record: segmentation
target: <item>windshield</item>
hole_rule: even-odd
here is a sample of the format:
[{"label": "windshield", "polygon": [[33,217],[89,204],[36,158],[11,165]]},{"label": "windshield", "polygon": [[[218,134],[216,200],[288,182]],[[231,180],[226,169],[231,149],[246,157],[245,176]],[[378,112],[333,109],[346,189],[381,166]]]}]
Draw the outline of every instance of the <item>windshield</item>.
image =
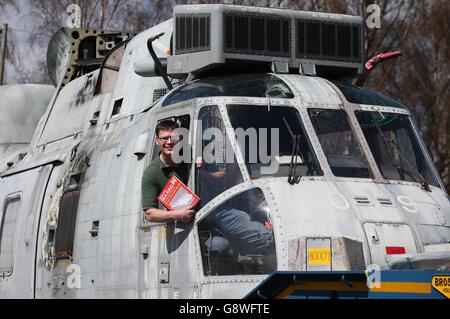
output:
[{"label": "windshield", "polygon": [[399,114],[362,111],[357,111],[356,116],[363,131],[372,153],[382,174],[388,179],[401,180],[416,182],[422,182],[422,177],[431,185],[438,185],[436,178],[427,162],[412,128],[408,116]]},{"label": "windshield", "polygon": [[[320,175],[320,168],[304,130],[300,116],[297,110],[291,107],[275,106],[237,105],[229,105],[227,108],[231,123],[234,129],[242,154],[250,175],[251,179],[273,176],[289,176],[290,170],[292,175],[299,176]],[[291,134],[298,136],[298,150],[295,155],[297,163],[295,168],[291,170],[290,166],[293,154],[293,137]]]},{"label": "windshield", "polygon": [[240,74],[229,76],[216,76],[200,79],[184,86],[176,90],[168,95],[163,102],[162,107],[179,102],[201,97],[218,96],[229,96],[271,98],[294,98],[294,95],[289,87],[278,77],[268,74]]},{"label": "windshield", "polygon": [[334,82],[335,85],[340,89],[342,93],[349,102],[356,104],[376,105],[381,106],[385,106],[406,109],[402,104],[395,100],[382,94],[365,89],[359,87],[346,84],[339,82]]},{"label": "windshield", "polygon": [[356,137],[350,126],[346,113],[342,110],[318,109],[309,109],[308,112],[315,130],[332,171],[335,176],[348,177],[369,178],[371,175],[367,162],[361,151]]}]

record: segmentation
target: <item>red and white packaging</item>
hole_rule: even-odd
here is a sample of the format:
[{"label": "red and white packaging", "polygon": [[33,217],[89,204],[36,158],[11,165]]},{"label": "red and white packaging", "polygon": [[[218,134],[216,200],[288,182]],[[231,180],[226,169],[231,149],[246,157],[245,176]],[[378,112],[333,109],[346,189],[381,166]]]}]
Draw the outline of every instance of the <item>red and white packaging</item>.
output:
[{"label": "red and white packaging", "polygon": [[171,176],[169,180],[162,191],[157,198],[159,202],[165,206],[169,211],[183,209],[188,207],[197,205],[200,200],[200,198],[194,193],[184,184],[175,176]]}]

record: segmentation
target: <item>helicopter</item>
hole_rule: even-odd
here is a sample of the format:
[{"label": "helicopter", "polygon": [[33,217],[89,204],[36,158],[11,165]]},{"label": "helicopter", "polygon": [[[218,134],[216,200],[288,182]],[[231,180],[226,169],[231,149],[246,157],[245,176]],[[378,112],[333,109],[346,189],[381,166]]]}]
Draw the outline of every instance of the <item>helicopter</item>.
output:
[{"label": "helicopter", "polygon": [[[0,129],[14,138],[0,154],[0,298],[87,298],[241,298],[274,271],[358,271],[375,264],[382,269],[446,269],[450,264],[450,199],[407,108],[398,101],[354,84],[358,74],[364,74],[364,22],[359,16],[228,5],[176,5],[173,18],[138,34],[100,30],[61,28],[52,39],[47,52],[48,72],[55,86],[28,87],[31,98],[20,103],[11,94],[7,103],[1,103],[0,123],[10,123]],[[155,127],[164,120],[175,121],[184,132],[184,154],[192,159],[206,154],[214,142],[223,142],[210,153],[212,161],[202,169],[190,164],[187,186],[201,198],[193,222],[156,223],[145,220],[141,204],[141,179],[144,170],[159,153],[155,143]],[[253,248],[244,236],[235,236],[223,252],[212,251],[208,243],[216,237],[214,221],[230,210],[240,210],[271,235],[265,247]],[[227,170],[227,177],[219,181],[206,177],[207,168]],[[11,116],[15,102],[23,117]],[[0,96],[8,95],[13,88],[0,87]],[[248,133],[239,141],[237,129]],[[26,124],[16,119],[30,118]]]}]

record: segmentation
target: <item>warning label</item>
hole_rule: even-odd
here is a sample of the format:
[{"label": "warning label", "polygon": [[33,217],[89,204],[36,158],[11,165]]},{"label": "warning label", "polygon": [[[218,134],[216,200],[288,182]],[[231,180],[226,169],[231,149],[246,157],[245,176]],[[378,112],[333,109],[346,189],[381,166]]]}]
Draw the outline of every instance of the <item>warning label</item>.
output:
[{"label": "warning label", "polygon": [[450,276],[433,276],[432,279],[432,286],[447,298],[450,298]]},{"label": "warning label", "polygon": [[329,248],[308,248],[308,264],[313,265],[327,265],[331,264],[331,249]]}]

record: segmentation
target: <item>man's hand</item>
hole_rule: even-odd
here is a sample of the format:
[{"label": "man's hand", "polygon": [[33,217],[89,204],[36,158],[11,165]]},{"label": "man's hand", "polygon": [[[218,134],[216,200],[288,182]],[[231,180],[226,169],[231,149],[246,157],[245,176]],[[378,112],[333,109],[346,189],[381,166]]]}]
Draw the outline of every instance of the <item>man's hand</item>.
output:
[{"label": "man's hand", "polygon": [[196,168],[199,169],[204,168],[204,164],[203,159],[200,155],[200,157],[197,157],[196,160]]},{"label": "man's hand", "polygon": [[175,217],[175,219],[184,223],[188,223],[191,220],[195,213],[194,206],[190,206],[190,207],[184,209],[173,211],[172,213]]},{"label": "man's hand", "polygon": [[[217,179],[223,178],[226,174],[225,170],[222,169],[221,171],[220,169],[214,172],[207,171],[209,174],[207,176]],[[205,164],[202,157],[201,156],[196,158],[196,168],[199,169],[205,169]]]}]

